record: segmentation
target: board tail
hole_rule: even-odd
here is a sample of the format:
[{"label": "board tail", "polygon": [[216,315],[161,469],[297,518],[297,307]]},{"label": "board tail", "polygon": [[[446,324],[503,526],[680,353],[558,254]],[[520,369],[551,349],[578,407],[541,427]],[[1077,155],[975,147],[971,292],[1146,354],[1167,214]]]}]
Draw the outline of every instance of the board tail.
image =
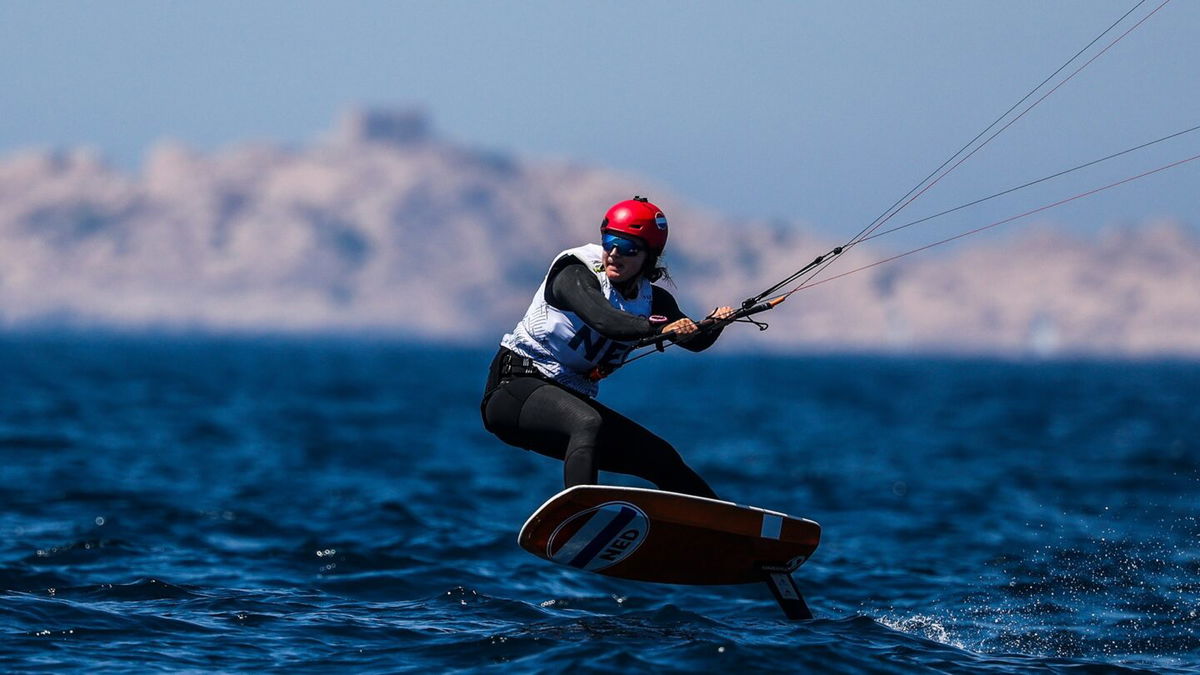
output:
[{"label": "board tail", "polygon": [[813,616],[791,575],[788,571],[763,567],[763,572],[766,577],[766,582],[775,598],[789,620],[812,620]]}]

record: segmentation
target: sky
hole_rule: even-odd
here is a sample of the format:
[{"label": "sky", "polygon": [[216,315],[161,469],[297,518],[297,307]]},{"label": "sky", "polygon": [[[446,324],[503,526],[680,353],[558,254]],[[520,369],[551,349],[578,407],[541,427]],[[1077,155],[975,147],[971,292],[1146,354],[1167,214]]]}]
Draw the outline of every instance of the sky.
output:
[{"label": "sky", "polygon": [[[418,107],[428,112],[439,134],[455,142],[524,156],[608,167],[642,177],[648,186],[724,215],[794,222],[832,238],[850,238],[1136,4],[1136,0],[1013,0],[657,2],[419,2],[209,1],[35,2],[0,0],[0,157],[28,148],[89,146],[121,168],[136,172],[150,146],[169,138],[208,152],[241,141],[263,139],[300,147],[320,137],[351,106]],[[890,221],[892,226],[1199,125],[1200,1],[1170,0],[1158,12]],[[907,247],[1003,219],[1200,153],[1200,131],[892,236]],[[1199,160],[1042,214],[1064,229],[1083,231],[1171,216],[1200,228]],[[1146,0],[1104,45],[1163,2]]]}]

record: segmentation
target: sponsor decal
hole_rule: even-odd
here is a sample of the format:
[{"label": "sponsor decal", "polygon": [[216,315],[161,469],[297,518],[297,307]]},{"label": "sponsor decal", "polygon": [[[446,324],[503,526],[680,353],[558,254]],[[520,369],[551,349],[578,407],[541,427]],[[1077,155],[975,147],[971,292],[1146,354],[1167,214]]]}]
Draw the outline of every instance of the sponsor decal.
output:
[{"label": "sponsor decal", "polygon": [[568,342],[568,347],[581,354],[586,361],[599,365],[609,365],[622,363],[628,352],[633,349],[633,343],[624,343],[611,340],[591,330],[589,326],[585,324],[580,326],[577,332]]},{"label": "sponsor decal", "polygon": [[792,600],[797,600],[799,597],[795,585],[787,575],[783,573],[771,573],[770,580],[781,598]]},{"label": "sponsor decal", "polygon": [[649,519],[641,509],[627,502],[609,502],[580,512],[567,519],[551,534],[547,547],[548,557],[555,562],[590,571],[598,571],[618,563],[633,554],[645,539],[649,529]]},{"label": "sponsor decal", "polygon": [[668,225],[667,224],[667,220],[664,214],[660,212],[655,214],[655,224],[659,230],[666,230]]},{"label": "sponsor decal", "polygon": [[799,555],[789,560],[785,567],[790,571],[793,571],[805,562],[808,556],[803,555]]}]

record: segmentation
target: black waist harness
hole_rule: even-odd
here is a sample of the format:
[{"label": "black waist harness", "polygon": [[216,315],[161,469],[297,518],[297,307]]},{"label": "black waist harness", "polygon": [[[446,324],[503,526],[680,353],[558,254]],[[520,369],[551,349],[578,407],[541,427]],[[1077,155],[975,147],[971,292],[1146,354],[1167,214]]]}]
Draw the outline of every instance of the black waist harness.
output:
[{"label": "black waist harness", "polygon": [[499,374],[501,382],[518,377],[533,377],[544,378],[543,374],[535,367],[532,358],[522,356],[506,348],[502,347],[499,354]]},{"label": "black waist harness", "polygon": [[[553,382],[533,365],[533,360],[522,356],[502,346],[498,351],[490,364],[487,381],[481,403],[481,412],[485,410],[490,396],[503,384],[515,378],[522,377],[532,377]],[[486,413],[484,416],[486,428]]]},{"label": "black waist harness", "polygon": [[485,390],[485,399],[500,385],[512,379],[519,377],[535,377],[541,379],[549,379],[534,366],[532,359],[518,354],[505,347],[501,347],[493,359],[489,368],[488,380]]}]

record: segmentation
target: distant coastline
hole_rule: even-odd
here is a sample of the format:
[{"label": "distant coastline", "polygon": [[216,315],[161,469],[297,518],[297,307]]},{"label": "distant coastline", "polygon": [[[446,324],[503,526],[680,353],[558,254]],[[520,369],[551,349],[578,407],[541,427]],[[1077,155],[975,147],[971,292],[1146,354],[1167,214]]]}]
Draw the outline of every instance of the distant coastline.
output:
[{"label": "distant coastline", "polygon": [[[696,208],[671,195],[668,188],[605,169],[482,151],[439,139],[422,113],[410,111],[354,111],[327,136],[299,149],[247,142],[206,155],[169,142],[155,148],[138,175],[112,169],[92,150],[28,151],[0,159],[0,330],[13,333],[61,330],[243,336],[324,335],[480,345],[495,339],[516,321],[554,253],[589,238],[608,202],[634,194],[650,194],[666,209],[676,232],[667,255],[684,307],[696,315],[756,292],[833,244],[814,235],[806,224],[746,221]],[[1160,219],[1084,237],[1058,232],[1050,222],[1019,226],[1003,239],[969,243],[951,252],[903,259],[802,292],[764,318],[772,329],[736,331],[727,348],[773,352],[1138,357],[1200,356],[1200,236],[1187,224]],[[839,263],[841,273],[883,258],[887,252],[861,246]]]}]

